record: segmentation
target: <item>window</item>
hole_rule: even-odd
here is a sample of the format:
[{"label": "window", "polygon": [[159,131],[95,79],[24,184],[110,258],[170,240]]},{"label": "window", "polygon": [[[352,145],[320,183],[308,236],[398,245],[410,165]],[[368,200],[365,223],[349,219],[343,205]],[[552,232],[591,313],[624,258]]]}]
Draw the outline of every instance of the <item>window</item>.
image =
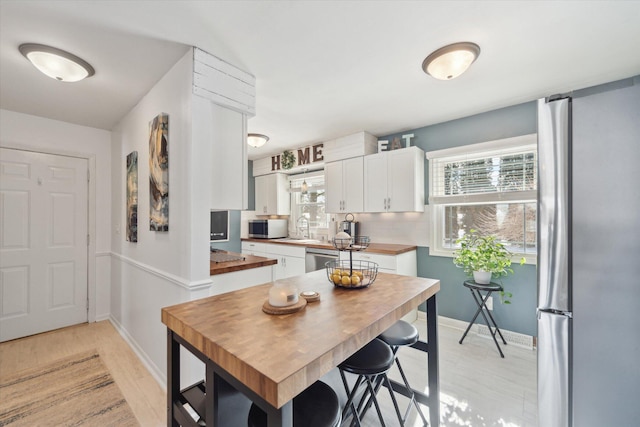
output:
[{"label": "window", "polygon": [[[308,221],[309,229],[328,228],[329,219],[329,215],[325,213],[325,197],[324,174],[322,170],[318,172],[300,174],[290,177],[291,205],[291,223],[293,228],[304,222],[299,218],[304,218]],[[303,192],[303,184],[305,181],[307,185],[307,190]]]},{"label": "window", "polygon": [[450,256],[456,247],[455,241],[474,228],[483,234],[495,234],[515,254],[524,255],[533,263],[536,253],[537,171],[537,153],[536,134],[430,152],[427,153],[430,174],[429,185],[429,202],[432,208],[433,229],[430,253],[434,255]]}]

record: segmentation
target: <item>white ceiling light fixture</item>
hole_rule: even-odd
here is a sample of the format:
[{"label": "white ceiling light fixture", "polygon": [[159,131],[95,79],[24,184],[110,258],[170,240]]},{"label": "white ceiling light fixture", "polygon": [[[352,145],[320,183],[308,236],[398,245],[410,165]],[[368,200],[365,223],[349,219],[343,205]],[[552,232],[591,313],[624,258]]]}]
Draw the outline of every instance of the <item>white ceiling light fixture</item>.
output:
[{"label": "white ceiling light fixture", "polygon": [[63,50],[41,44],[27,43],[19,46],[19,51],[41,72],[50,77],[59,81],[68,82],[76,82],[82,80],[95,74],[95,70],[89,63],[78,57],[70,53]]},{"label": "white ceiling light fixture", "polygon": [[433,52],[425,58],[422,64],[423,71],[436,79],[445,80],[450,80],[459,76],[465,72],[477,58],[480,53],[480,48],[477,44],[470,42],[459,42],[442,47]]},{"label": "white ceiling light fixture", "polygon": [[247,139],[247,143],[252,147],[258,148],[263,146],[264,145],[269,141],[269,137],[265,135],[252,133],[249,133]]}]

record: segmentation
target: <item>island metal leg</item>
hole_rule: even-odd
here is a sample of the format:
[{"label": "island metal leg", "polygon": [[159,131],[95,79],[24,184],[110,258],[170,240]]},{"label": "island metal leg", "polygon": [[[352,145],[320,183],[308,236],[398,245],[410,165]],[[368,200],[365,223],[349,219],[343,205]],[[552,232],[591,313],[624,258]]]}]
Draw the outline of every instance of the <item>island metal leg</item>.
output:
[{"label": "island metal leg", "polygon": [[439,426],[440,412],[440,402],[439,397],[440,393],[439,378],[439,365],[438,316],[436,298],[435,294],[426,301],[427,333],[427,352],[428,362],[429,414],[431,426]]},{"label": "island metal leg", "polygon": [[180,345],[174,338],[174,332],[167,328],[167,427],[178,427],[180,425],[176,419],[174,405],[174,401],[180,393]]}]

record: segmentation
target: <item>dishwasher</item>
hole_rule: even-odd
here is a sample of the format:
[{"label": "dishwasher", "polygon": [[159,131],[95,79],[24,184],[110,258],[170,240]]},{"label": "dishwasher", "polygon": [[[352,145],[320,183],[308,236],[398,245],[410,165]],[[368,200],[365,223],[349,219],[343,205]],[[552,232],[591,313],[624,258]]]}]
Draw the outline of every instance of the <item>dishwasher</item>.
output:
[{"label": "dishwasher", "polygon": [[306,273],[323,269],[325,268],[325,263],[328,261],[335,260],[339,259],[339,253],[337,249],[328,249],[312,248],[306,247],[305,266],[305,271]]}]

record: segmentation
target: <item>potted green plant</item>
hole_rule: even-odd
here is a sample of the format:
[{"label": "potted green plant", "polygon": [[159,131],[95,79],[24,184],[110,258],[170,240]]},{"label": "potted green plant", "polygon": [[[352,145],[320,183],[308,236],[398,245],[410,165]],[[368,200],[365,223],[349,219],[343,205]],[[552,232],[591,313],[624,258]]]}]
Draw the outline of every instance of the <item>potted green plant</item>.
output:
[{"label": "potted green plant", "polygon": [[[461,247],[453,252],[454,256],[453,263],[458,267],[462,268],[469,277],[473,277],[477,284],[486,284],[490,283],[492,277],[497,278],[506,276],[514,271],[511,267],[513,254],[506,248],[504,244],[498,241],[496,236],[492,235],[483,236],[479,234],[477,230],[471,229],[472,230],[456,241]],[[504,291],[501,294],[503,303],[509,303],[511,302],[503,297],[512,297],[512,294]],[[520,264],[524,264],[525,260],[523,256],[520,261]]]}]

